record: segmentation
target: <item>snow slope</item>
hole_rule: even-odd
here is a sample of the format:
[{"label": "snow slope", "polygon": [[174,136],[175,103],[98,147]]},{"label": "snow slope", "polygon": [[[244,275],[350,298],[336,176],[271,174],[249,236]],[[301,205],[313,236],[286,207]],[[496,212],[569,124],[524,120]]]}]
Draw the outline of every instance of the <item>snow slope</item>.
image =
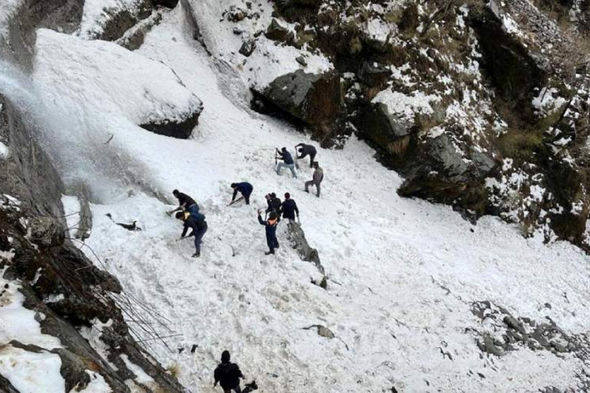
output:
[{"label": "snow slope", "polygon": [[[452,391],[535,391],[549,385],[560,388],[575,385],[575,375],[584,371],[583,362],[569,354],[558,357],[549,352],[521,349],[497,358],[480,353],[474,331],[487,329],[471,312],[471,302],[489,300],[518,315],[540,320],[548,316],[568,333],[586,332],[590,319],[590,268],[588,257],[567,243],[542,244],[539,239],[523,239],[515,229],[494,218],[482,218],[475,227],[447,207],[398,197],[395,191],[402,181],[397,174],[380,166],[372,157],[372,149],[352,138],[342,151],[320,150],[318,159],[326,173],[322,199],[302,192],[303,183],[312,173],[303,164],[299,179],[273,173],[273,147],[292,146],[306,138],[284,123],[250,112],[246,102],[235,101],[244,87],[227,66],[220,68],[192,38],[180,6],[149,34],[137,54],[170,66],[189,90],[203,99],[205,107],[192,140],[179,140],[155,135],[92,107],[115,104],[107,94],[72,107],[59,106],[58,98],[73,99],[86,84],[85,77],[59,80],[60,65],[67,68],[71,60],[51,57],[53,68],[33,75],[48,107],[68,116],[84,118],[87,124],[104,124],[114,136],[105,156],[97,155],[92,166],[83,160],[78,168],[61,165],[67,179],[72,172],[85,171],[95,198],[93,233],[82,250],[120,279],[125,289],[161,316],[152,322],[166,339],[167,346],[153,339],[144,342],[165,365],[177,365],[181,382],[194,392],[212,392],[212,373],[222,350],[229,349],[249,380],[255,378],[262,392],[385,392],[394,387],[403,392]],[[279,229],[280,248],[277,257],[265,257],[264,229],[256,222],[256,208],[265,206],[263,195],[273,191],[280,195],[290,191],[300,208],[302,224],[311,245],[317,248],[329,279],[327,292],[310,282],[321,277],[313,265],[301,261],[288,244],[284,223]],[[192,240],[177,241],[182,225],[163,213],[170,208],[162,196],[177,188],[196,197],[209,224],[200,259],[191,259]],[[231,182],[247,180],[255,187],[251,206],[228,207]],[[96,139],[78,140],[77,134],[68,134],[72,143],[55,147],[57,159],[68,149],[78,154],[101,145]],[[131,233],[109,221],[106,212],[119,222],[137,220],[143,231]],[[310,325],[323,324],[335,333],[335,339],[320,337]],[[57,92],[47,80],[61,81]],[[113,161],[120,153],[126,160]]]}]

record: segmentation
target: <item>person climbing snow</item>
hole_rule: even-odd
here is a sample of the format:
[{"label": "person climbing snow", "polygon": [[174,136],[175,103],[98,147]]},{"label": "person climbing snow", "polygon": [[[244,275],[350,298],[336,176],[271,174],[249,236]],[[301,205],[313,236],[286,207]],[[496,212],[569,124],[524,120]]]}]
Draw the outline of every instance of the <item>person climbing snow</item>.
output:
[{"label": "person climbing snow", "polygon": [[236,393],[241,393],[240,382],[240,378],[244,378],[244,377],[238,365],[230,362],[230,351],[224,350],[221,356],[221,362],[214,371],[214,377],[215,381],[213,386],[216,387],[219,382],[224,392],[225,393],[231,393],[232,389]]},{"label": "person climbing snow", "polygon": [[[250,183],[246,182],[242,182],[240,183],[232,183],[231,186],[234,190],[232,198],[230,205],[231,205],[240,200],[243,198],[245,201],[245,205],[249,205],[250,201],[249,199],[251,194],[253,190],[253,186]],[[239,191],[242,195],[242,197],[237,200],[236,199],[237,194]]]},{"label": "person climbing snow", "polygon": [[276,236],[276,232],[278,221],[278,216],[275,212],[271,212],[268,219],[266,221],[262,219],[261,215],[261,211],[259,208],[258,213],[258,220],[260,224],[265,226],[267,244],[270,250],[264,254],[267,255],[274,254],[276,248],[279,248],[279,244]]},{"label": "person climbing snow", "polygon": [[289,193],[285,193],[284,196],[285,199],[281,205],[280,211],[283,217],[284,218],[288,219],[290,223],[294,223],[296,215],[299,220],[299,211],[296,202],[291,198]]},{"label": "person climbing snow", "polygon": [[305,182],[305,192],[309,192],[308,188],[313,185],[315,185],[317,191],[316,196],[320,198],[320,185],[323,180],[324,176],[323,169],[320,167],[318,162],[314,162],[314,166],[315,170],[312,177],[312,180]]},{"label": "person climbing snow", "polygon": [[276,149],[277,158],[282,160],[283,162],[278,163],[276,170],[277,174],[280,175],[282,168],[286,167],[291,171],[293,178],[297,178],[297,175],[295,171],[295,164],[292,156],[284,146],[280,151]]},{"label": "person climbing snow", "polygon": [[278,217],[280,212],[281,204],[281,200],[277,197],[275,193],[271,193],[266,196],[268,206],[266,212],[267,213],[275,212]]},{"label": "person climbing snow", "polygon": [[170,215],[175,212],[180,211],[187,211],[196,215],[199,211],[199,207],[193,198],[186,194],[179,191],[178,189],[173,190],[173,195],[178,199],[179,203],[179,207],[169,212],[169,216]]},{"label": "person climbing snow", "polygon": [[295,146],[296,150],[301,154],[297,156],[297,159],[302,159],[309,155],[310,159],[310,168],[313,168],[313,165],[317,152],[316,148],[312,145],[305,144],[303,143],[299,143],[299,144]]},{"label": "person climbing snow", "polygon": [[179,212],[174,216],[179,220],[183,221],[184,227],[180,239],[184,238],[189,228],[193,231],[187,236],[189,237],[194,236],[195,253],[191,257],[200,257],[200,248],[202,239],[208,228],[207,223],[203,214],[199,213],[193,215],[192,213],[188,212]]}]

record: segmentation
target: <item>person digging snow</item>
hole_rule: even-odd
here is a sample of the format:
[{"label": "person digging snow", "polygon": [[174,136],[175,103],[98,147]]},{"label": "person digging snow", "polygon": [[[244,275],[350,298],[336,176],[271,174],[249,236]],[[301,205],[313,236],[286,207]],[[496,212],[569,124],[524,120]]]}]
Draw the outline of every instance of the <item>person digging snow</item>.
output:
[{"label": "person digging snow", "polygon": [[310,159],[310,168],[313,168],[313,165],[317,152],[316,148],[312,145],[302,143],[297,144],[295,147],[300,154],[300,155],[297,156],[297,159],[302,159],[309,155]]},{"label": "person digging snow", "polygon": [[287,167],[291,171],[293,178],[297,178],[297,175],[295,171],[295,164],[292,156],[284,146],[280,151],[276,149],[277,158],[284,161],[277,164],[276,171],[279,176],[283,167]]},{"label": "person digging snow", "polygon": [[232,389],[236,393],[241,393],[240,382],[240,378],[244,378],[244,377],[238,365],[230,362],[230,351],[224,350],[221,356],[221,362],[214,371],[214,377],[215,381],[213,386],[216,387],[219,382],[224,392],[225,393],[231,393]]},{"label": "person digging snow", "polygon": [[194,215],[188,212],[178,212],[175,217],[180,220],[184,222],[184,227],[180,239],[184,238],[189,228],[193,231],[187,236],[189,237],[194,236],[195,253],[191,257],[200,257],[200,248],[202,239],[208,228],[207,223],[203,214],[199,213]]},{"label": "person digging snow", "polygon": [[[232,198],[230,205],[237,201],[236,198],[238,192],[242,193],[242,197],[245,201],[245,205],[249,205],[250,201],[249,200],[251,194],[253,190],[253,186],[250,183],[246,182],[242,182],[240,183],[232,183],[231,186],[234,190]],[[237,199],[240,200],[241,198]]]},{"label": "person digging snow", "polygon": [[296,202],[291,198],[289,193],[284,194],[285,199],[281,205],[280,211],[282,214],[283,218],[288,219],[290,223],[294,223],[296,215],[299,220],[299,211]]},{"label": "person digging snow", "polygon": [[277,197],[275,193],[271,193],[266,196],[268,206],[266,212],[267,213],[275,212],[279,217],[279,213],[281,205],[281,200]]},{"label": "person digging snow", "polygon": [[320,198],[320,185],[323,180],[324,176],[323,169],[320,167],[318,162],[314,162],[314,166],[315,170],[312,177],[312,180],[305,182],[305,192],[309,192],[308,188],[313,185],[315,185],[317,191],[316,196]]},{"label": "person digging snow", "polygon": [[173,195],[178,199],[179,203],[179,207],[171,211],[170,215],[175,212],[180,211],[187,211],[195,215],[199,213],[199,207],[193,198],[188,195],[183,193],[176,189],[173,191]]},{"label": "person digging snow", "polygon": [[259,208],[258,213],[258,220],[260,224],[265,226],[266,238],[269,251],[264,253],[267,255],[274,254],[276,248],[279,248],[279,244],[276,236],[276,232],[278,221],[278,216],[275,212],[271,212],[268,219],[266,221],[262,219],[261,215],[261,211]]}]

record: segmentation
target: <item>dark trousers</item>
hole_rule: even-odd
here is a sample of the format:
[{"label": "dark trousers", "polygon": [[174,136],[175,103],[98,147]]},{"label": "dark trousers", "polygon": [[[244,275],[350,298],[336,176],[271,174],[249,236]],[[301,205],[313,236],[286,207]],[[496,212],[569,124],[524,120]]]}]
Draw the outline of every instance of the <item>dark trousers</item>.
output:
[{"label": "dark trousers", "polygon": [[305,182],[305,191],[308,192],[309,192],[308,188],[313,185],[315,185],[317,190],[316,196],[319,197],[320,195],[320,183],[313,180],[312,180]]},{"label": "dark trousers", "polygon": [[267,235],[266,238],[268,247],[270,252],[274,253],[274,249],[279,247],[278,238],[277,240],[276,234],[274,235]]},{"label": "dark trousers", "polygon": [[232,390],[236,393],[241,393],[241,390],[239,385],[237,386],[229,389],[223,388],[224,389],[224,393],[233,393],[231,392]]},{"label": "dark trousers", "polygon": [[242,194],[244,198],[246,206],[247,205],[249,205],[250,201],[250,196],[252,192],[253,191],[249,191],[251,192],[245,193]]},{"label": "dark trousers", "polygon": [[195,248],[197,253],[200,253],[200,248],[202,240],[202,239],[208,228],[207,224],[208,223],[204,222],[204,226],[198,230],[194,231],[194,240]]},{"label": "dark trousers", "polygon": [[[310,154],[309,153],[310,159],[310,168],[313,168],[313,164],[315,160],[315,157],[317,153],[318,152]],[[306,157],[308,154],[306,153],[302,153],[302,155],[297,159],[302,159]]]}]

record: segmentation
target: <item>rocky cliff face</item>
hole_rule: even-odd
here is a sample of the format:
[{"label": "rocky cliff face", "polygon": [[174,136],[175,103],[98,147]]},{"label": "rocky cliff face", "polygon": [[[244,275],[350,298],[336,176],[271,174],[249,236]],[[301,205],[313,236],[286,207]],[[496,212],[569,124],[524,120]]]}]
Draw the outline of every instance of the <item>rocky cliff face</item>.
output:
[{"label": "rocky cliff face", "polygon": [[[136,312],[130,303],[122,309],[117,301],[126,298],[117,279],[96,267],[66,236],[68,232],[61,201],[65,188],[52,162],[36,139],[38,128],[22,103],[0,95],[0,281],[2,285],[0,296],[2,319],[0,375],[0,392],[31,391],[35,389],[50,389],[54,391],[95,391],[132,392],[181,392],[185,390],[133,337],[133,331],[123,319],[124,313]],[[0,35],[0,58],[24,69],[30,68],[35,28],[41,26],[59,30],[73,31],[80,21],[82,2],[64,1],[27,1],[16,7],[6,26],[6,35]],[[39,372],[26,374],[31,364],[36,364]]]},{"label": "rocky cliff face", "polygon": [[[512,2],[486,1],[344,1],[274,1],[271,10],[248,0],[220,8],[220,21],[228,27],[210,26],[200,16],[197,2],[189,2],[206,46],[215,54],[240,68],[254,93],[253,108],[266,113],[276,113],[305,126],[324,146],[339,145],[353,132],[378,149],[382,162],[404,174],[406,181],[398,191],[401,195],[450,204],[472,220],[484,214],[493,214],[520,225],[524,235],[542,234],[547,239],[564,238],[588,249],[586,226],[590,203],[587,192],[587,160],[585,151],[588,116],[587,60],[578,45],[587,43],[587,7],[584,1],[553,2],[522,0]],[[280,62],[293,72],[272,74],[272,63]],[[225,28],[241,39],[241,46],[223,33]],[[329,59],[333,67],[322,67],[317,57]],[[263,68],[269,72],[264,77],[259,74]]]}]

